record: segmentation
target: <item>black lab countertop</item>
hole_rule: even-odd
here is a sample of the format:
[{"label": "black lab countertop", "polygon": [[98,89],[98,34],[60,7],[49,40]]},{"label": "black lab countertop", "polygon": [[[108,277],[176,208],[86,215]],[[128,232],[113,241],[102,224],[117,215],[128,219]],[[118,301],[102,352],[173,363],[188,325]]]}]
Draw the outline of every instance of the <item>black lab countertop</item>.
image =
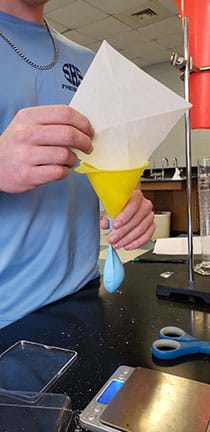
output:
[{"label": "black lab countertop", "polygon": [[206,356],[189,357],[179,364],[161,364],[153,361],[150,350],[153,341],[158,338],[159,329],[168,325],[173,325],[181,327],[195,336],[210,341],[210,308],[206,306],[202,307],[160,299],[156,297],[156,286],[161,272],[168,271],[180,271],[187,272],[187,264],[149,263],[129,263],[125,264],[126,278],[120,290],[113,294],[106,293],[101,285],[100,289],[93,287],[82,291],[37,311],[0,331],[0,353],[17,341],[23,339],[49,345],[72,349],[78,351],[78,358],[71,368],[58,382],[53,390],[57,392],[66,393],[72,398],[73,409],[83,409],[119,365],[140,366],[150,368],[187,378],[210,383],[210,358]]}]

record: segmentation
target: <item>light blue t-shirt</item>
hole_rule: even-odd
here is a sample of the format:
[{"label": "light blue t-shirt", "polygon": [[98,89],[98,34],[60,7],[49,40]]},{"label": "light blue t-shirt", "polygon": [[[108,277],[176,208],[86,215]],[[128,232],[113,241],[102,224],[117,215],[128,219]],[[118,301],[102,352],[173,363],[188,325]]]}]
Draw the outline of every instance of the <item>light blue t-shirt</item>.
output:
[{"label": "light blue t-shirt", "polygon": [[[11,194],[0,192],[0,328],[45,305],[77,291],[88,282],[98,276],[97,262],[99,246],[99,233],[98,200],[86,176],[78,174],[71,170],[70,175],[64,180],[47,184],[25,193]],[[1,135],[19,109],[38,105],[61,104],[68,104],[73,96],[93,58],[93,54],[88,50],[70,41],[52,29],[59,52],[59,60],[52,69],[45,71],[35,69],[20,58],[8,44],[0,37],[0,55],[1,63],[0,72],[1,84],[0,107],[0,133]],[[0,12],[0,31],[4,32],[32,61],[42,65],[49,64],[53,57],[53,46],[44,24],[32,23]]]}]

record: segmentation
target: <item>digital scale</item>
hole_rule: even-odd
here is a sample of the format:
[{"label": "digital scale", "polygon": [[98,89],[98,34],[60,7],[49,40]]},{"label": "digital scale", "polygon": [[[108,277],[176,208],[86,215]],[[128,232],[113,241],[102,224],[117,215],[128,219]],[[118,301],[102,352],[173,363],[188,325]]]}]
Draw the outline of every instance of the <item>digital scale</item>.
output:
[{"label": "digital scale", "polygon": [[81,426],[91,431],[112,432],[122,431],[131,432],[210,432],[210,385],[145,368],[134,368],[127,366],[120,366],[109,379],[80,415],[80,420]]}]

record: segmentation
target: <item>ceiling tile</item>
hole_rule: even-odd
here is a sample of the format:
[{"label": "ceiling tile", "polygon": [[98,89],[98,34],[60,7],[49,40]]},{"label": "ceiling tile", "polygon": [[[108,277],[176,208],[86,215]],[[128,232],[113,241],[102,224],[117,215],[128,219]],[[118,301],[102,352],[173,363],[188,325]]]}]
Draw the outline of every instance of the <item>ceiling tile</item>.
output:
[{"label": "ceiling tile", "polygon": [[[117,18],[122,22],[128,25],[134,29],[138,29],[146,27],[150,25],[161,22],[174,15],[169,9],[160,4],[159,0],[149,0],[142,5],[137,7],[131,8],[125,11],[114,15]],[[149,13],[142,16],[138,14],[144,10],[150,10],[154,11],[154,15]]]},{"label": "ceiling tile", "polygon": [[124,51],[134,58],[137,57],[143,57],[143,59],[145,55],[147,55],[149,56],[154,53],[159,53],[160,51],[164,51],[166,50],[162,47],[158,46],[159,45],[155,42],[148,42],[141,45],[139,44],[140,45],[131,46]]},{"label": "ceiling tile", "polygon": [[73,31],[68,31],[64,33],[64,36],[73,41],[86,47],[89,42],[90,44],[95,42],[94,39],[90,38],[90,37],[79,32],[75,30],[71,30]]},{"label": "ceiling tile", "polygon": [[[87,47],[96,52],[104,39],[105,39],[116,49],[137,65],[141,67],[148,66],[149,64],[160,63],[164,61],[169,61],[170,54],[173,52],[183,53],[183,39],[180,20],[177,16],[178,12],[174,0],[156,0],[169,10],[172,16],[157,22],[138,29],[121,20],[120,15],[137,7],[141,8],[146,2],[148,8],[148,0],[50,0],[46,6],[46,14],[48,22],[57,30],[73,41]],[[119,16],[109,16],[113,14]]]},{"label": "ceiling tile", "polygon": [[133,62],[133,60],[134,56],[130,54],[128,50],[127,51],[121,50],[117,51],[124,56],[126,58],[132,62]]},{"label": "ceiling tile", "polygon": [[131,47],[129,46],[134,46],[142,43],[143,42],[147,42],[147,39],[139,34],[137,31],[133,30],[129,31],[127,31],[123,33],[117,35],[113,37],[107,39],[107,40],[114,48],[119,49],[125,49]]},{"label": "ceiling tile", "polygon": [[141,55],[141,57],[145,60],[151,61],[150,62],[150,64],[165,62],[168,62],[170,65],[170,58],[171,52],[168,50],[164,51],[160,51],[155,53],[150,54],[148,53],[144,55]]},{"label": "ceiling tile", "polygon": [[97,52],[101,45],[102,41],[97,41],[95,42],[86,44],[86,47],[90,49],[95,52]]},{"label": "ceiling tile", "polygon": [[183,39],[182,34],[183,33],[175,33],[177,34],[169,35],[165,38],[157,39],[156,42],[160,45],[167,48],[173,48],[173,47],[181,44]]},{"label": "ceiling tile", "polygon": [[45,12],[46,14],[56,9],[58,9],[76,0],[51,0],[46,4],[45,8]]},{"label": "ceiling tile", "polygon": [[146,2],[146,0],[96,0],[85,0],[90,4],[91,4],[100,9],[110,14],[114,14],[122,12],[134,7],[140,6]]},{"label": "ceiling tile", "polygon": [[181,23],[179,18],[177,17],[171,17],[166,19],[152,25],[147,26],[137,30],[137,31],[149,40],[155,39],[159,39],[163,37],[165,37],[169,35],[181,32]]},{"label": "ceiling tile", "polygon": [[111,37],[116,35],[130,30],[130,27],[122,23],[116,19],[112,17],[109,17],[105,19],[89,25],[90,26],[84,26],[79,29],[81,32],[86,34],[96,39],[101,40]]},{"label": "ceiling tile", "polygon": [[150,62],[146,60],[144,60],[141,58],[134,58],[133,61],[133,63],[137,65],[137,66],[141,68],[148,65]]},{"label": "ceiling tile", "polygon": [[173,47],[173,52],[180,54],[178,55],[183,55],[184,51],[184,47],[183,44],[178,45]]},{"label": "ceiling tile", "polygon": [[96,21],[104,19],[107,15],[103,12],[93,7],[81,0],[77,0],[62,8],[60,8],[54,11],[49,13],[47,16],[55,21],[65,25],[70,28],[74,29],[78,27],[92,23]]},{"label": "ceiling tile", "polygon": [[176,13],[174,14],[178,14],[178,12],[176,4],[174,0],[159,0],[159,4],[160,3],[165,7],[169,9],[170,11]]}]

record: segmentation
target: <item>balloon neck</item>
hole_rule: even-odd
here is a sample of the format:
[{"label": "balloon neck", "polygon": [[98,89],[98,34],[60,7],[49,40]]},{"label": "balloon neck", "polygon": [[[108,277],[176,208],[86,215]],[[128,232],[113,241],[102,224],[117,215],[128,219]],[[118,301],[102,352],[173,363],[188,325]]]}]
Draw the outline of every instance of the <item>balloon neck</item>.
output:
[{"label": "balloon neck", "polygon": [[113,220],[110,218],[108,218],[109,222],[109,227],[111,232],[113,228]]}]

